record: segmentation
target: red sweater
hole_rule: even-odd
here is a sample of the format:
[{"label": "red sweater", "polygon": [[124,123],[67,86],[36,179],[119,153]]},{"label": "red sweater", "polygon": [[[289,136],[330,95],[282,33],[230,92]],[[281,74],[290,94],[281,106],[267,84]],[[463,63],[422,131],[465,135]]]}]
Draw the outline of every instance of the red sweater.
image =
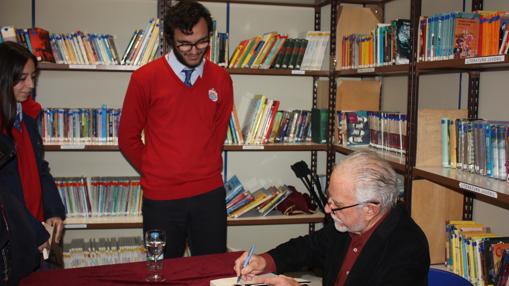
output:
[{"label": "red sweater", "polygon": [[[210,62],[205,63],[203,74],[192,87],[186,87],[170,67],[165,58],[163,57],[140,68],[132,74],[123,104],[119,130],[119,146],[123,154],[141,174],[141,182],[145,197],[154,200],[170,200],[190,197],[213,190],[223,185],[222,174],[222,149],[226,134],[233,103],[233,90],[231,78],[225,70]],[[140,140],[143,130],[145,143]]]}]

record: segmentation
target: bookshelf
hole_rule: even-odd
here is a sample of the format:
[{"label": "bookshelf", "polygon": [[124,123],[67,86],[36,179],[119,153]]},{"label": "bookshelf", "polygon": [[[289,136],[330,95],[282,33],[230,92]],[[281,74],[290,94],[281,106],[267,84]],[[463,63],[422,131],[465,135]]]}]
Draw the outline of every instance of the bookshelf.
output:
[{"label": "bookshelf", "polygon": [[[227,223],[230,226],[243,226],[266,225],[309,224],[309,227],[313,229],[315,224],[323,222],[324,214],[318,212],[314,214],[307,214],[288,216],[280,214],[273,214],[263,217],[248,216],[236,218],[228,218]],[[110,217],[70,218],[66,219],[65,224],[65,229],[104,229],[127,228],[142,228],[142,216],[132,216],[130,217]]]},{"label": "bookshelf", "polygon": [[[477,209],[472,208],[474,198],[493,206],[500,206],[502,215],[506,217],[509,206],[509,190],[505,182],[464,172],[442,168],[438,164],[420,165],[416,157],[418,153],[418,107],[436,107],[441,104],[437,98],[429,95],[430,84],[428,78],[447,77],[446,84],[460,81],[462,99],[466,99],[467,89],[470,99],[462,101],[462,106],[468,109],[472,118],[480,115],[492,119],[507,119],[503,108],[497,105],[497,100],[483,98],[483,104],[479,104],[479,93],[505,93],[503,84],[509,69],[509,56],[497,57],[483,57],[468,63],[464,60],[450,60],[431,62],[417,62],[413,59],[410,64],[342,70],[305,71],[230,69],[235,85],[236,102],[241,102],[254,92],[260,92],[278,98],[278,93],[293,94],[283,100],[291,107],[315,105],[316,96],[312,87],[318,78],[362,78],[379,77],[383,79],[383,101],[397,96],[391,94],[395,88],[403,91],[403,101],[398,96],[396,104],[389,102],[390,107],[408,113],[410,122],[408,135],[412,146],[408,156],[401,156],[394,153],[380,151],[381,156],[387,159],[396,170],[406,177],[406,201],[413,211],[419,211],[424,215],[440,211],[444,215],[429,222],[431,231],[441,228],[443,217],[451,215],[447,210],[452,209],[453,216],[471,218]],[[364,4],[377,6],[389,20],[400,5],[405,7],[401,17],[416,20],[421,13],[421,9],[431,15],[433,9],[444,11],[461,10],[461,1],[448,2],[412,0],[408,1],[358,0],[341,1],[333,0],[232,0],[228,1],[210,0],[204,2],[218,19],[231,18],[231,23],[245,23],[251,21],[251,25],[232,25],[230,49],[240,40],[260,32],[274,30],[274,22],[280,19],[281,31],[300,32],[314,29],[329,29],[326,22],[330,20],[331,45],[336,45],[335,37],[337,4]],[[74,107],[78,105],[93,106],[102,103],[120,107],[129,75],[136,68],[125,66],[90,65],[84,66],[41,63],[40,67],[42,71],[38,93],[44,106],[50,107],[62,104]],[[311,164],[315,172],[324,173],[325,163],[330,171],[336,160],[335,154],[349,154],[357,149],[334,145],[331,141],[327,144],[226,145],[224,149],[228,159],[228,169],[249,179],[257,171],[263,176],[273,176],[274,170],[283,172],[282,178],[299,184],[290,172],[288,164],[302,159],[308,161],[311,152]],[[92,9],[86,6],[100,5],[106,10],[135,16],[127,23],[120,20],[116,25],[119,53],[128,39],[128,33],[143,25],[159,9],[172,1],[150,1],[136,0],[122,8],[117,4],[106,1],[93,1],[94,4],[79,4],[80,0],[69,1],[70,5],[78,5],[84,12],[73,19],[68,19],[69,15],[55,16],[55,6],[61,5],[66,8],[63,0],[53,0],[37,5],[37,24],[51,31],[62,31],[63,22],[76,23],[77,27],[69,27],[69,31],[86,28],[92,31],[103,31],[105,19],[111,19],[101,13],[102,21],[90,21],[89,15],[93,15]],[[123,160],[116,145],[45,145],[54,175],[74,176],[86,169],[93,175],[105,173],[113,175],[135,175],[134,171]],[[88,229],[132,228],[141,224],[135,218],[119,218],[120,221],[94,222],[81,223],[69,220],[68,230],[72,225],[86,224]],[[435,196],[419,196],[415,189],[428,187],[427,183],[417,187],[424,179],[445,188],[433,188]],[[15,7],[13,15],[25,15],[30,8],[30,1],[26,0],[19,4],[5,4]],[[5,16],[0,24],[11,24],[23,27],[31,26],[26,15],[23,21]],[[272,225],[268,220],[248,218],[245,224],[237,220],[230,225]],[[333,79],[329,86],[330,98],[329,107],[333,109],[335,105],[336,83]],[[493,1],[491,9],[509,9],[502,1]],[[66,166],[58,163],[71,160],[83,162],[82,166]],[[452,200],[452,204],[438,205],[438,201],[443,199]],[[482,1],[475,0],[471,3],[477,7],[482,7]],[[260,14],[259,19],[250,18],[251,12]],[[258,165],[245,166],[247,162],[263,162]],[[226,4],[231,8],[230,16],[226,16]],[[334,59],[336,49],[331,48],[331,59]],[[310,223],[305,220],[294,222],[304,224]],[[427,209],[419,209],[419,205],[427,205]],[[333,127],[333,121],[329,121],[329,126]],[[67,90],[65,95],[60,89]],[[440,242],[440,233],[436,236]],[[310,95],[313,90],[313,101]]]},{"label": "bookshelf", "polygon": [[[342,70],[336,71],[336,77],[382,77],[384,82],[383,86],[384,107],[407,113],[409,122],[407,130],[410,148],[407,156],[401,156],[390,152],[374,150],[386,158],[397,171],[405,176],[405,201],[411,210],[412,215],[425,231],[429,240],[433,263],[441,263],[444,258],[445,234],[442,227],[447,219],[472,219],[489,221],[489,225],[497,224],[501,234],[508,233],[505,222],[509,216],[508,182],[441,166],[441,153],[434,144],[440,144],[440,136],[439,129],[431,130],[425,125],[434,124],[447,115],[457,118],[454,114],[462,113],[461,118],[482,118],[494,120],[507,120],[507,114],[500,104],[507,106],[507,98],[502,98],[498,93],[504,93],[505,87],[500,81],[507,76],[509,55],[486,56],[467,59],[456,59],[427,62],[417,62],[414,54],[409,65],[400,65]],[[399,17],[408,18],[408,9],[414,28],[412,34],[417,35],[418,19],[420,15],[462,10],[461,1],[431,1],[412,0],[391,2],[385,5],[385,13],[391,15],[391,19]],[[472,10],[508,10],[508,5],[503,1],[489,1],[489,7],[483,7],[483,1],[472,1]],[[433,117],[420,114],[423,108],[448,108],[449,110],[437,110]],[[356,150],[355,148],[333,145],[334,150],[341,154],[348,154]],[[406,93],[396,92],[391,86],[407,87]],[[413,47],[418,46],[415,35],[412,40]],[[463,111],[450,110],[464,108]]]},{"label": "bookshelf", "polygon": [[[27,18],[25,22],[0,22],[1,25],[14,25],[20,27],[30,27],[28,10],[34,9],[34,18],[32,22],[52,32],[72,32],[78,30],[110,33],[117,36],[115,40],[119,53],[123,51],[133,30],[143,27],[148,19],[163,11],[165,6],[171,5],[172,1],[149,1],[143,0],[123,1],[120,9],[117,1],[52,0],[42,3],[28,0],[18,1],[2,2],[2,8],[11,8],[14,14]],[[130,74],[138,67],[114,65],[76,65],[40,63],[41,74],[37,92],[38,100],[46,107],[98,107],[102,104],[115,108],[121,106]],[[274,29],[274,21],[280,17],[286,19],[295,18],[277,25],[277,30],[297,36],[300,32],[316,29],[316,12],[331,3],[327,1],[303,0],[284,1],[203,1],[224,31],[227,6],[229,6],[232,22],[254,22],[252,30],[246,31],[242,25],[232,25],[230,46],[236,45],[236,41],[251,33],[264,32]],[[279,181],[296,185],[301,184],[291,171],[290,164],[304,159],[309,162],[310,152],[315,154],[312,160],[315,172],[321,167],[317,165],[317,153],[325,154],[328,149],[327,144],[268,144],[264,145],[226,145],[224,149],[229,171],[234,174],[239,167],[244,177],[251,178],[257,169],[262,170],[260,177],[269,176],[282,177]],[[314,78],[331,76],[329,71],[255,70],[243,69],[230,69],[235,85],[236,102],[240,103],[253,93],[262,93],[281,100],[286,109],[309,108],[313,105],[312,96]],[[69,177],[84,175],[88,177],[105,175],[118,176],[129,176],[137,174],[122,157],[116,144],[46,144],[44,148],[54,176]],[[323,214],[288,217],[242,218],[229,221],[229,225],[247,227],[252,226],[263,229],[263,226],[292,225],[285,233],[297,232],[302,235],[301,227],[323,221]],[[69,238],[88,232],[70,233],[74,230],[101,230],[108,231],[121,228],[139,230],[142,220],[138,217],[119,217],[102,220],[82,221],[70,218],[65,222]],[[245,16],[251,14],[251,10],[269,17],[269,21],[258,21]],[[111,11],[125,15],[136,15],[131,19],[111,19]],[[257,162],[261,157],[263,164],[244,167],[246,161]],[[76,15],[58,13],[62,10],[76,11]],[[283,176],[278,176],[274,169],[283,170]],[[102,8],[96,16],[94,6]],[[240,235],[233,228],[234,239]],[[273,239],[267,245],[275,246]],[[90,15],[95,15],[91,22]]]},{"label": "bookshelf", "polygon": [[[310,143],[282,143],[280,144],[261,144],[257,145],[237,144],[230,144],[224,145],[223,151],[326,151],[328,147],[324,144]],[[108,144],[47,144],[43,147],[45,151],[119,151],[118,145]]]}]

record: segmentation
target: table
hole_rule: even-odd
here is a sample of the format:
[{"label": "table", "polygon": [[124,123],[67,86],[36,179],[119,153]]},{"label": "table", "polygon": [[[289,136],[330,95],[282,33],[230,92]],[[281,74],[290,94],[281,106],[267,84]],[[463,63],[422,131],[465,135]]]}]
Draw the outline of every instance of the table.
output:
[{"label": "table", "polygon": [[148,275],[145,262],[141,262],[99,266],[68,269],[60,269],[33,273],[21,281],[20,286],[41,285],[68,285],[77,286],[84,285],[88,286],[125,285],[183,285],[210,286],[210,280],[219,278],[236,276],[233,267],[235,259],[239,257],[242,252],[230,252],[228,253],[170,259],[164,259],[163,275],[166,279],[166,282],[152,283],[145,282],[144,278]]}]

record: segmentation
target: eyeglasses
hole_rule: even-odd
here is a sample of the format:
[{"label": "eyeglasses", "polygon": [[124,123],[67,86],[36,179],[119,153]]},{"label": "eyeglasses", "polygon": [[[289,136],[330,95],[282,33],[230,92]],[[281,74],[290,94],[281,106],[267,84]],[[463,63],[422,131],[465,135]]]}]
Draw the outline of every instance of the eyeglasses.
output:
[{"label": "eyeglasses", "polygon": [[202,39],[195,43],[184,43],[176,45],[176,47],[179,51],[183,52],[187,52],[191,51],[193,47],[194,47],[199,50],[202,50],[208,47],[210,43],[208,38],[206,39]]},{"label": "eyeglasses", "polygon": [[[365,202],[360,202],[355,204],[342,207],[334,208],[330,208],[331,210],[331,212],[335,214],[336,211],[340,211],[346,209],[361,205],[366,204],[373,204],[377,205],[380,204],[379,202],[375,201],[367,201]],[[329,206],[330,207],[331,203],[332,202],[328,202]]]}]

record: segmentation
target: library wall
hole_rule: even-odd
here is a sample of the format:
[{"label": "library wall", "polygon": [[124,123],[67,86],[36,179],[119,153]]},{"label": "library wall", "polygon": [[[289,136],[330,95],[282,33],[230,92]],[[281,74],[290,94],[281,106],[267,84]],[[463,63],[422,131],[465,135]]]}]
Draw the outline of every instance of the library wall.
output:
[{"label": "library wall", "polygon": [[[47,0],[36,3],[36,25],[54,33],[64,33],[77,31],[113,34],[119,55],[123,53],[134,30],[144,28],[150,18],[156,17],[157,0],[125,0],[121,1],[85,0]],[[99,107],[102,103],[114,108],[121,107],[130,74],[123,72],[93,72],[43,71],[40,76],[37,93],[38,99],[44,107]],[[304,36],[307,31],[314,29],[314,10],[307,8],[232,4],[230,24],[230,53],[240,41],[265,32],[276,31],[282,33],[288,33],[290,37]],[[275,184],[291,184],[296,186],[298,190],[305,192],[305,188],[290,169],[290,165],[301,160],[310,161],[311,152],[227,152],[227,176],[237,175],[242,182],[253,188]],[[280,109],[312,109],[312,79],[308,78],[285,77],[245,76],[233,75],[235,99],[242,125],[249,100],[256,94],[262,94],[281,101]],[[120,152],[45,152],[54,176],[125,176],[138,175],[135,171],[125,160]],[[243,249],[255,242],[259,251],[267,250],[291,237],[308,233],[308,224],[300,225],[228,227],[228,247],[235,249]],[[0,4],[0,25],[12,25],[25,28],[31,26],[31,0],[2,0]],[[78,237],[89,238],[97,235],[106,237],[117,234],[120,230],[67,230],[65,241]],[[226,3],[205,3],[217,21],[219,31],[226,31]],[[325,174],[325,154],[319,154],[318,173]],[[120,235],[141,235],[140,229],[125,229],[120,231]],[[293,21],[280,21],[280,19],[296,19]],[[325,27],[329,30],[327,21]],[[265,233],[272,235],[259,235]]]},{"label": "library wall", "polygon": [[[461,108],[467,108],[468,86],[468,74],[464,73],[463,75],[456,74],[424,75],[420,77],[419,86],[419,108]],[[509,120],[507,110],[509,103],[504,82],[509,78],[509,72],[505,71],[481,72],[480,80],[479,118],[497,120]],[[493,232],[502,235],[509,235],[509,226],[506,221],[509,216],[509,209],[474,199],[474,208],[473,219],[492,227]],[[382,110],[406,112],[407,104],[407,77],[384,77],[383,82],[382,95]],[[422,15],[428,15],[439,12],[462,11],[462,1],[446,1],[422,0]],[[409,17],[410,1],[394,1],[386,4],[385,16],[386,20]],[[484,10],[509,10],[509,2],[502,0],[484,0]],[[465,7],[468,12],[471,8],[471,1],[465,1]]]}]

